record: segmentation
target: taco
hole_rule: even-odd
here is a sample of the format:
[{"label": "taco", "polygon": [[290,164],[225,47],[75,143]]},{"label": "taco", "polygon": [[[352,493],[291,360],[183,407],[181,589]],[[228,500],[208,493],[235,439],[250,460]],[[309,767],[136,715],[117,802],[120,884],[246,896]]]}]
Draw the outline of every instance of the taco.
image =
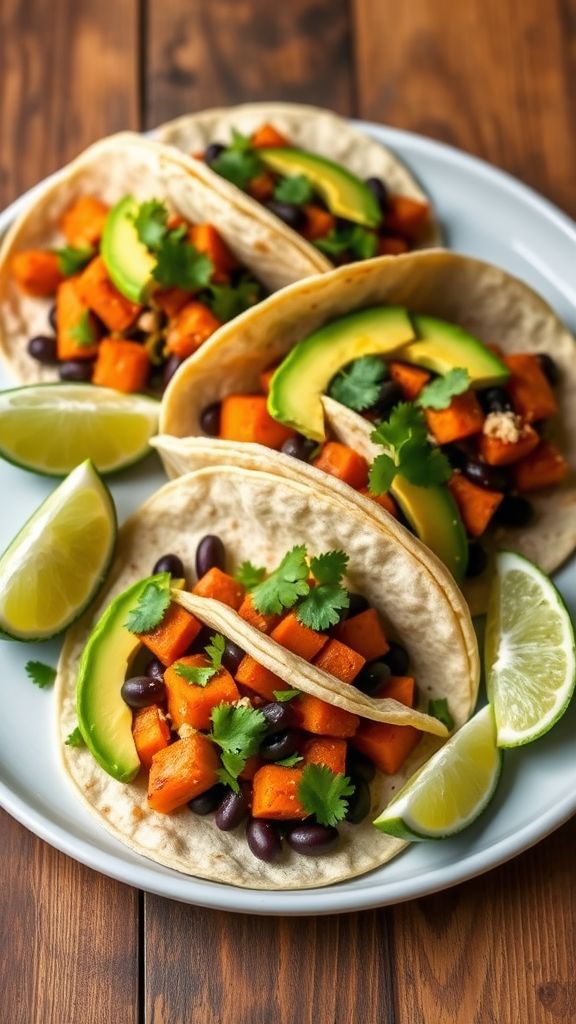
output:
[{"label": "taco", "polygon": [[176,375],[164,398],[160,431],[183,439],[204,436],[204,440],[156,441],[172,474],[228,457],[219,448],[224,441],[237,448],[249,441],[270,450],[266,464],[269,472],[291,455],[308,478],[322,470],[354,492],[366,513],[386,524],[390,515],[400,518],[445,562],[464,587],[474,613],[485,610],[491,553],[497,548],[517,549],[551,573],[576,546],[576,351],[574,340],[546,303],[524,284],[498,268],[464,256],[436,250],[346,267],[285,290],[222,331]]},{"label": "taco", "polygon": [[208,169],[172,149],[126,132],[95,144],[49,180],[8,232],[0,251],[0,353],[14,376],[25,384],[59,379],[91,382],[125,391],[161,391],[173,370],[218,327],[274,290],[323,269],[322,261],[296,238],[288,237],[271,216],[225,186]]},{"label": "taco", "polygon": [[59,665],[57,691],[60,740],[66,773],[84,801],[105,827],[137,852],[184,873],[249,888],[296,888],[324,885],[365,872],[391,859],[405,844],[376,830],[371,821],[448,734],[467,720],[476,702],[479,672],[477,644],[465,603],[445,569],[417,544],[415,550],[378,526],[331,491],[256,471],[217,465],[170,482],[145,503],[120,531],[117,559],[105,595],[67,634]]},{"label": "taco", "polygon": [[227,180],[232,190],[240,190],[250,197],[255,207],[262,204],[282,222],[287,232],[300,238],[325,257],[325,268],[381,255],[391,255],[442,244],[441,232],[428,199],[407,167],[392,152],[329,110],[298,104],[265,102],[203,111],[181,117],[156,129],[155,137],[203,161],[216,175]]}]

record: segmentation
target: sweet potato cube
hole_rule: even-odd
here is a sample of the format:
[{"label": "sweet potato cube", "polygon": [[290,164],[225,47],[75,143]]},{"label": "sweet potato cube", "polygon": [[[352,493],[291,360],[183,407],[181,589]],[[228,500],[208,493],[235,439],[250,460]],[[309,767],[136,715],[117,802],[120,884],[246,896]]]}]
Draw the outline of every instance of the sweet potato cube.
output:
[{"label": "sweet potato cube", "polygon": [[504,361],[511,372],[507,385],[507,390],[515,410],[525,421],[530,423],[549,418],[557,413],[558,405],[552,388],[542,369],[537,356],[528,354],[513,354],[505,356]]},{"label": "sweet potato cube", "polygon": [[98,353],[93,376],[93,383],[98,385],[116,389],[125,393],[131,393],[143,390],[147,382],[151,366],[146,349],[139,343],[118,338],[103,338],[98,348]]},{"label": "sweet potato cube", "polygon": [[363,496],[377,504],[395,518],[398,518],[398,506],[389,493],[383,493],[378,495],[371,493],[368,488],[363,488],[360,492]]},{"label": "sweet potato cube", "polygon": [[347,738],[354,735],[360,722],[360,718],[356,715],[308,694],[302,693],[290,703],[297,715],[299,726],[304,730],[313,734],[341,738]]},{"label": "sweet potato cube", "polygon": [[134,715],[132,727],[132,733],[138,756],[144,768],[150,770],[153,756],[161,750],[168,746],[170,742],[170,728],[162,709],[156,705],[151,705],[137,710]]},{"label": "sweet potato cube", "polygon": [[[70,277],[62,282],[58,288],[56,298],[57,340],[57,349],[58,359],[62,361],[73,360],[93,359],[98,353],[98,330],[94,319],[87,306],[80,296],[77,285],[78,277]],[[80,334],[87,337],[92,336],[93,344],[87,344],[76,335]]]},{"label": "sweet potato cube", "polygon": [[484,533],[503,498],[503,493],[481,487],[473,483],[460,473],[456,472],[452,476],[448,485],[458,507],[464,525],[469,535],[473,537],[479,537]]},{"label": "sweet potato cube", "polygon": [[370,759],[379,770],[390,775],[396,774],[402,766],[408,756],[415,748],[421,737],[421,732],[412,726],[406,726],[362,720],[359,729],[351,741],[353,746]]},{"label": "sweet potato cube", "polygon": [[211,598],[229,606],[235,610],[239,609],[244,599],[246,589],[233,577],[214,566],[193,586],[192,593],[205,598]]},{"label": "sweet potato cube", "polygon": [[335,629],[335,636],[343,643],[359,654],[367,661],[372,661],[384,656],[390,649],[379,616],[375,609],[369,608],[364,611],[341,622]]},{"label": "sweet potato cube", "polygon": [[251,134],[251,142],[252,148],[274,148],[290,146],[290,142],[272,125],[268,123],[264,123]]},{"label": "sweet potato cube", "polygon": [[53,252],[45,250],[27,250],[15,254],[11,259],[10,268],[13,277],[21,291],[33,297],[49,297],[55,294],[64,277],[59,268],[57,255]]},{"label": "sweet potato cube", "polygon": [[264,762],[258,755],[252,755],[247,759],[245,764],[238,777],[243,780],[252,781],[259,768],[263,766]]},{"label": "sweet potato cube", "polygon": [[259,376],[260,384],[263,393],[267,395],[269,391],[270,387],[270,382],[278,367],[277,365],[266,370],[261,372]]},{"label": "sweet potato cube", "polygon": [[323,764],[335,773],[345,773],[347,746],[346,740],[326,737],[319,737],[305,741],[302,748],[303,764]]},{"label": "sweet potato cube", "polygon": [[243,619],[263,633],[268,634],[274,629],[280,620],[280,615],[276,614],[265,614],[258,611],[254,604],[252,595],[249,592],[244,598],[237,612]]},{"label": "sweet potato cube", "polygon": [[253,779],[252,808],[252,814],[255,818],[279,820],[304,819],[309,816],[307,812],[298,799],[297,790],[302,777],[302,770],[297,768],[291,768],[274,765],[265,765],[256,772]]},{"label": "sweet potato cube", "polygon": [[569,465],[554,445],[548,442],[542,441],[531,453],[514,464],[512,472],[516,489],[521,492],[528,492],[557,485],[565,479],[569,472]]},{"label": "sweet potato cube", "polygon": [[365,458],[349,447],[338,442],[329,441],[324,444],[320,453],[312,463],[315,467],[347,483],[352,487],[359,490],[368,486],[368,464]]},{"label": "sweet potato cube", "polygon": [[387,230],[413,241],[419,237],[429,222],[430,212],[429,204],[406,196],[398,195],[390,195],[388,201],[388,205],[385,217],[385,225]]},{"label": "sweet potato cube", "polygon": [[405,239],[395,236],[384,235],[378,237],[377,255],[381,256],[386,255],[394,256],[403,254],[409,251],[409,244]]},{"label": "sweet potato cube", "polygon": [[221,404],[220,438],[233,441],[257,443],[278,451],[287,439],[294,436],[294,431],[273,419],[268,412],[266,395],[230,395],[224,398]]},{"label": "sweet potato cube", "polygon": [[159,813],[171,813],[216,784],[219,765],[219,756],[213,743],[201,733],[197,732],[191,736],[178,740],[154,755],[150,772],[148,791],[148,801],[151,808]]},{"label": "sweet potato cube", "polygon": [[223,666],[204,687],[189,682],[177,672],[177,666],[181,665],[196,668],[209,667],[209,661],[202,653],[180,658],[167,669],[164,675],[168,698],[168,709],[174,729],[178,730],[181,725],[185,723],[197,729],[206,730],[210,729],[210,719],[213,708],[222,703],[233,703],[239,699],[240,695],[233,678]]},{"label": "sweet potato cube", "polygon": [[363,656],[336,638],[330,638],[318,655],[314,659],[314,665],[343,682],[352,683],[364,665],[366,660]]},{"label": "sweet potato cube", "polygon": [[408,707],[414,708],[416,690],[414,677],[391,676],[385,684],[379,688],[375,695],[380,699],[393,699]]},{"label": "sweet potato cube", "polygon": [[105,264],[101,257],[97,257],[88,264],[79,277],[78,287],[81,297],[111,332],[123,332],[132,326],[142,309],[142,306],[132,302],[120,293],[109,278]]},{"label": "sweet potato cube", "polygon": [[336,218],[328,211],[321,207],[310,204],[307,204],[302,207],[305,217],[305,222],[303,227],[300,232],[307,240],[312,242],[319,238],[325,237],[336,225]]},{"label": "sweet potato cube", "polygon": [[235,270],[239,265],[235,256],[214,226],[208,223],[191,225],[188,234],[188,238],[197,250],[210,258],[214,268],[211,280],[216,283],[228,282],[231,271]]},{"label": "sweet potato cube", "polygon": [[153,630],[147,633],[138,634],[141,640],[145,645],[165,666],[169,666],[176,660],[182,656],[201,630],[202,624],[197,618],[176,603],[171,603],[161,623]]},{"label": "sweet potato cube", "polygon": [[312,661],[325,644],[327,640],[327,636],[312,629],[300,622],[294,612],[288,612],[271,632],[270,637],[286,649],[307,661]]},{"label": "sweet potato cube", "polygon": [[467,391],[453,397],[448,408],[441,410],[429,409],[425,410],[426,419],[430,430],[439,444],[447,444],[478,433],[483,430],[484,414],[476,396],[473,391]]},{"label": "sweet potato cube", "polygon": [[430,373],[419,367],[402,362],[390,361],[388,367],[390,378],[401,387],[403,394],[403,398],[407,401],[413,401],[420,393],[430,379]]},{"label": "sweet potato cube", "polygon": [[493,435],[482,434],[478,442],[479,453],[482,459],[488,464],[497,466],[508,465],[518,461],[526,456],[540,444],[540,438],[538,434],[530,425],[526,424],[523,429],[522,435],[516,442],[507,442]]},{"label": "sweet potato cube", "polygon": [[281,691],[286,689],[287,684],[278,676],[270,670],[261,665],[251,655],[245,655],[237,669],[235,678],[238,683],[267,700],[275,701],[274,691]]},{"label": "sweet potato cube", "polygon": [[263,203],[272,198],[275,188],[275,180],[273,175],[267,171],[263,171],[256,175],[248,181],[247,192],[257,201]]},{"label": "sweet potato cube", "polygon": [[193,301],[187,302],[170,321],[166,337],[166,346],[169,352],[183,359],[188,357],[197,349],[221,326],[221,322],[216,318],[208,307],[200,301]]},{"label": "sweet potato cube", "polygon": [[100,241],[109,209],[107,205],[95,196],[81,195],[62,214],[59,223],[59,227],[70,246],[77,248],[95,247]]},{"label": "sweet potato cube", "polygon": [[169,317],[175,317],[191,298],[193,294],[178,287],[174,286],[172,287],[155,290],[153,294],[153,299],[154,305],[164,312]]}]

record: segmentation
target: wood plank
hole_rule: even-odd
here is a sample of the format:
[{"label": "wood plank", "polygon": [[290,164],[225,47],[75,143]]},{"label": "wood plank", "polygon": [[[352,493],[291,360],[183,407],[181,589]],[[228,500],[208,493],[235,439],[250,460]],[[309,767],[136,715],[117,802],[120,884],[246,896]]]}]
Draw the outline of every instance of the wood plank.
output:
[{"label": "wood plank", "polygon": [[180,0],[147,0],[148,12],[145,124],[150,127],[187,112],[208,107],[262,99],[281,99],[329,106],[345,114],[354,114],[354,92],[351,57],[351,42],[347,0],[297,0],[276,6],[268,0],[220,0],[214,3],[192,0],[185,4]]},{"label": "wood plank", "polygon": [[2,994],[2,1019],[13,1024],[42,1024],[81,1021],[85,1024],[138,1024],[138,892],[88,869],[52,849],[0,811],[0,861],[2,865],[2,912],[0,916],[0,990]]},{"label": "wood plank", "polygon": [[522,3],[498,0],[471,0],[457,5],[450,0],[413,0],[393,7],[378,0],[354,0],[359,109],[362,116],[444,140],[501,166],[544,193],[571,214],[576,216],[574,111],[576,102],[576,20],[572,0],[526,0]]}]

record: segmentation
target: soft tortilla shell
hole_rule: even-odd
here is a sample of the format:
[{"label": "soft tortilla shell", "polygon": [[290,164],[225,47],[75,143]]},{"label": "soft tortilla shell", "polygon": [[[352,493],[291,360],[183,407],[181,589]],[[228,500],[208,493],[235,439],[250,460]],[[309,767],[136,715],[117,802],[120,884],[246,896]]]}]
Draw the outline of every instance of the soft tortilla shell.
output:
[{"label": "soft tortilla shell", "polygon": [[[572,467],[567,481],[549,492],[537,492],[529,497],[535,509],[534,521],[521,529],[499,528],[489,534],[493,550],[509,548],[523,553],[547,572],[555,571],[576,547],[576,348],[573,337],[548,305],[528,286],[499,268],[459,254],[432,250],[392,258],[388,257],[344,267],[292,287],[239,318],[231,328],[224,327],[176,373],[163,399],[160,431],[182,437],[202,434],[199,419],[202,408],[232,392],[258,390],[260,372],[281,359],[297,342],[323,324],[356,309],[382,303],[405,305],[410,311],[436,316],[458,324],[484,341],[498,345],[506,352],[548,352],[558,364],[561,378],[557,393],[560,410],[547,429]],[[355,439],[364,450],[370,432],[361,417],[331,403],[330,423],[343,441]],[[474,613],[485,612],[490,571],[466,585],[466,593]]]},{"label": "soft tortilla shell", "polygon": [[[184,873],[251,888],[301,888],[324,885],[365,872],[386,862],[405,845],[374,830],[370,820],[438,746],[438,739],[426,735],[398,776],[377,778],[374,786],[371,816],[360,826],[341,826],[342,842],[336,854],[316,860],[286,851],[281,862],[269,865],[250,857],[242,830],[222,834],[212,822],[186,812],[163,817],[147,809],[145,781],[122,785],[103,772],[86,749],[65,747],[63,740],[76,724],[75,689],[79,659],[91,628],[111,599],[132,581],[148,573],[159,554],[168,550],[179,552],[186,566],[192,564],[197,543],[207,528],[224,538],[231,565],[248,558],[271,567],[287,548],[303,541],[313,552],[341,546],[350,553],[349,585],[363,592],[380,611],[392,635],[401,636],[409,650],[423,697],[447,696],[457,726],[464,723],[473,709],[478,676],[471,676],[469,653],[462,641],[460,628],[445,597],[411,560],[404,549],[353,509],[344,517],[329,495],[312,492],[306,485],[267,474],[215,466],[165,485],[120,530],[119,554],[106,592],[84,618],[68,632],[60,660],[57,687],[59,710],[59,744],[67,773],[92,812],[110,831],[138,853]],[[217,606],[226,618],[226,632],[263,658],[275,658],[274,665],[288,686],[310,684],[300,676],[298,659],[279,657],[277,645],[240,622],[236,614]],[[203,621],[216,624],[214,602],[204,601]]]}]

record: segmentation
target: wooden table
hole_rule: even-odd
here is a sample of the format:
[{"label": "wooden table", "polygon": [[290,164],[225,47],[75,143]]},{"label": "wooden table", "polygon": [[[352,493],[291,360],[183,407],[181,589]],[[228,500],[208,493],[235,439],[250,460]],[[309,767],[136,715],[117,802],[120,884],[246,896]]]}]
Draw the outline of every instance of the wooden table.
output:
[{"label": "wooden table", "polygon": [[[98,137],[123,128],[144,129],[189,110],[253,99],[277,98],[314,102],[445,140],[509,170],[575,215],[576,8],[573,0],[414,0],[394,4],[381,0],[297,0],[277,5],[262,0],[4,0],[0,6],[0,206],[5,204]],[[9,1024],[328,1024],[389,1024],[534,1024],[576,1021],[574,852],[576,819],[514,862],[446,893],[387,910],[319,919],[273,920],[206,911],[149,896],[102,877],[59,854],[3,814],[1,834],[0,1020]]]}]

